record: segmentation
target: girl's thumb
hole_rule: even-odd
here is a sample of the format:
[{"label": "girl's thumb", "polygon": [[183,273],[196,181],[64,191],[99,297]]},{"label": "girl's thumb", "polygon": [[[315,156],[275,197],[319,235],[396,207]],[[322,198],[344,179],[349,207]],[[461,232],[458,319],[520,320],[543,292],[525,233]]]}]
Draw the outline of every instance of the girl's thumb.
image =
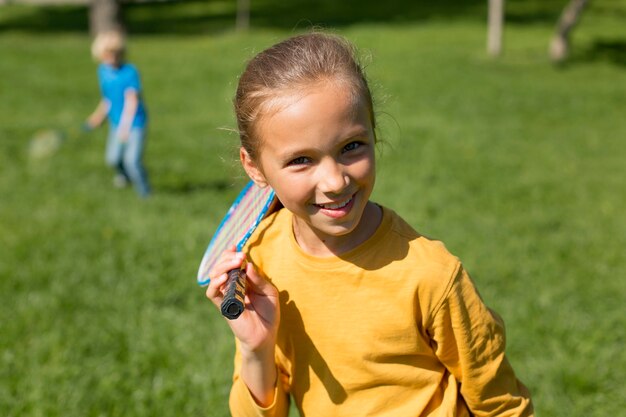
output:
[{"label": "girl's thumb", "polygon": [[248,282],[255,292],[259,293],[263,293],[270,294],[276,291],[272,284],[261,276],[255,269],[253,264],[248,262],[246,265],[246,271]]}]

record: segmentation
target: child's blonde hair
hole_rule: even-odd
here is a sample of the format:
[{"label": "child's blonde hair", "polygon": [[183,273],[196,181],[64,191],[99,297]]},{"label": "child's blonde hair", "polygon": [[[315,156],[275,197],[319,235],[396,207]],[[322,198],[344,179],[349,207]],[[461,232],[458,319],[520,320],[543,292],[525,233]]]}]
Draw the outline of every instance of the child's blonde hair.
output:
[{"label": "child's blonde hair", "polygon": [[121,58],[124,54],[126,49],[126,43],[124,34],[121,32],[116,30],[112,30],[99,33],[94,40],[91,47],[91,53],[95,60],[100,60],[105,53],[110,52]]},{"label": "child's blonde hair", "polygon": [[241,144],[251,158],[257,161],[260,144],[255,125],[270,109],[270,105],[277,96],[294,92],[303,91],[322,82],[337,82],[348,87],[355,101],[362,98],[368,107],[372,128],[376,127],[371,93],[363,70],[357,59],[355,47],[345,39],[339,36],[316,32],[292,37],[269,48],[255,56],[248,64],[239,81],[234,104]]}]

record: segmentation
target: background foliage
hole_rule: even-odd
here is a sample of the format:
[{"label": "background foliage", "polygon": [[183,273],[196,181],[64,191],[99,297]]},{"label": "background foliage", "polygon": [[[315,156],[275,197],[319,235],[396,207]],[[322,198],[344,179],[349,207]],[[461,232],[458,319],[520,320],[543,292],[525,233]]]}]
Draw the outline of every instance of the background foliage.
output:
[{"label": "background foliage", "polygon": [[[507,323],[509,356],[521,379],[530,387],[540,416],[617,416],[625,407],[622,385],[626,377],[624,314],[626,223],[626,142],[625,1],[594,0],[575,31],[573,57],[566,66],[555,68],[548,63],[546,45],[564,1],[508,1],[504,57],[494,62],[484,53],[486,2],[332,1],[252,1],[252,31],[234,33],[234,2],[224,0],[127,5],[125,13],[131,35],[129,59],[140,67],[152,122],[146,159],[156,193],[147,201],[138,200],[132,190],[115,190],[103,161],[104,130],[82,135],[77,128],[98,101],[94,63],[90,60],[86,9],[81,6],[0,6],[0,416],[226,416],[233,342],[223,321],[195,283],[195,272],[210,235],[245,179],[236,162],[237,141],[230,104],[239,71],[254,53],[291,34],[319,24],[346,36],[362,48],[378,104],[381,145],[375,200],[395,209],[421,232],[441,239],[466,263],[486,301]],[[29,154],[33,136],[49,128],[65,133],[60,148],[38,159]]]}]

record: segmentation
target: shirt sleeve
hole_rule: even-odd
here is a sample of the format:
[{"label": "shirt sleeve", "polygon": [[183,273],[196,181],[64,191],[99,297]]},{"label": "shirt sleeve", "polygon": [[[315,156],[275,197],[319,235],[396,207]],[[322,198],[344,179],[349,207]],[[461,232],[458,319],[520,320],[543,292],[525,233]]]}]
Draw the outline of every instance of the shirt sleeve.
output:
[{"label": "shirt sleeve", "polygon": [[125,84],[125,90],[132,90],[138,93],[141,91],[141,84],[140,79],[139,72],[135,66],[129,64],[129,70],[126,77]]},{"label": "shirt sleeve", "polygon": [[235,370],[233,378],[233,383],[230,394],[229,405],[232,417],[287,417],[289,410],[289,399],[282,381],[286,378],[280,374],[280,369],[277,369],[278,380],[274,396],[274,401],[269,407],[262,407],[257,404],[244,382],[239,376],[241,364],[241,360],[238,348],[235,355]]},{"label": "shirt sleeve", "polygon": [[533,416],[533,407],[528,390],[517,378],[505,355],[505,329],[501,318],[485,306],[469,276],[463,268],[459,266],[452,284],[433,316],[429,331],[434,341],[435,352],[439,359],[460,384],[460,392],[465,402],[473,414],[477,416]]}]

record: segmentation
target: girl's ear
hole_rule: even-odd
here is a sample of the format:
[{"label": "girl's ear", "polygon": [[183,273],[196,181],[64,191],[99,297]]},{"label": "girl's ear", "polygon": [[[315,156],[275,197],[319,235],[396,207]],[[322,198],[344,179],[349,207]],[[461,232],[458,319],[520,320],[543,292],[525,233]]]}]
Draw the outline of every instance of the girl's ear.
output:
[{"label": "girl's ear", "polygon": [[242,147],[240,147],[240,159],[244,169],[249,177],[255,182],[258,186],[263,187],[267,186],[267,182],[264,175],[250,156],[246,150]]}]

